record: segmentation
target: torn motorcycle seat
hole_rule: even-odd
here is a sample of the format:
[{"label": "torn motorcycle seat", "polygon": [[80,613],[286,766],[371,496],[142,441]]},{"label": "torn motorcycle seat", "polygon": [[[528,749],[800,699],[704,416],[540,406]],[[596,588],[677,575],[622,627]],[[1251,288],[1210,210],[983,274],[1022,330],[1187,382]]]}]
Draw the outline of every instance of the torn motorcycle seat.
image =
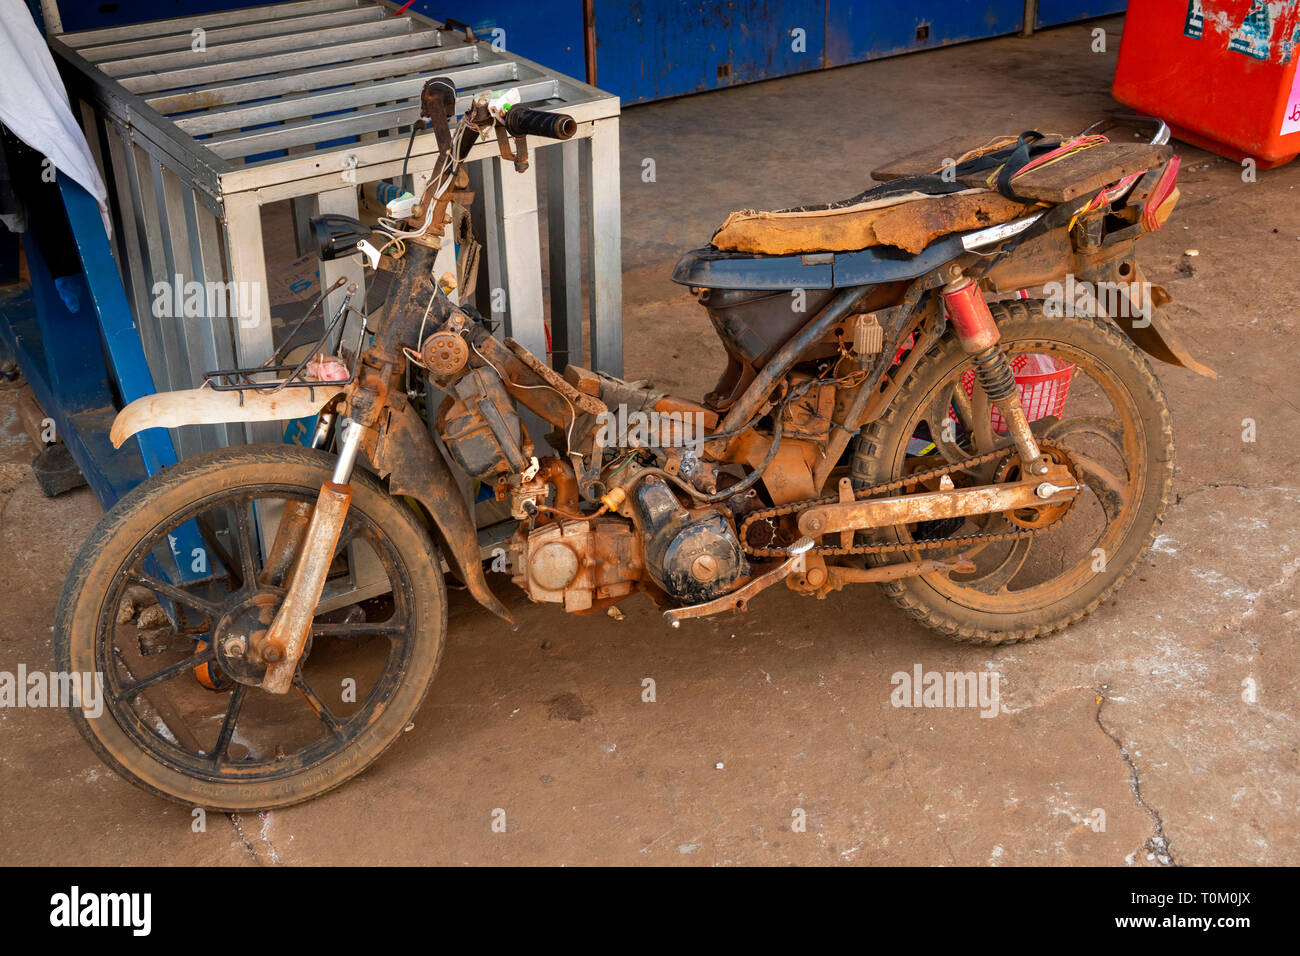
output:
[{"label": "torn motorcycle seat", "polygon": [[936,239],[949,234],[996,225],[1023,216],[1036,205],[1019,202],[993,190],[951,184],[949,191],[935,193],[936,177],[903,177],[867,190],[857,196],[836,202],[770,211],[744,210],[732,213],[712,237],[712,243],[718,250],[758,254],[781,255],[853,251],[879,245],[893,246],[916,255]]}]

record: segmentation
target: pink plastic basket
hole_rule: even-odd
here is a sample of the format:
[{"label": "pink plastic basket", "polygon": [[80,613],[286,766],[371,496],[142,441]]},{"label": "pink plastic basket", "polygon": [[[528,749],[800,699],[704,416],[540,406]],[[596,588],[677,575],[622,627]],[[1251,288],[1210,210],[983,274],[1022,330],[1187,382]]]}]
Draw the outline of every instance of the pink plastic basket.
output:
[{"label": "pink plastic basket", "polygon": [[[1060,417],[1067,398],[1074,368],[1073,364],[1042,354],[1032,353],[1013,356],[1011,362],[1021,404],[1030,422],[1049,416]],[[998,407],[991,408],[991,420],[995,432],[1003,434],[1007,429]],[[975,385],[974,370],[962,374],[962,385],[968,396],[973,396]]]},{"label": "pink plastic basket", "polygon": [[[1049,416],[1060,417],[1067,398],[1074,369],[1074,364],[1038,353],[1016,355],[1010,360],[1021,404],[1030,422]],[[1006,433],[1007,427],[996,405],[991,410],[991,419],[995,433]],[[975,385],[975,372],[971,370],[962,374],[962,385],[968,396],[973,396]],[[915,341],[915,333],[898,350],[892,365],[897,365]],[[949,417],[956,421],[956,416],[950,408]]]}]

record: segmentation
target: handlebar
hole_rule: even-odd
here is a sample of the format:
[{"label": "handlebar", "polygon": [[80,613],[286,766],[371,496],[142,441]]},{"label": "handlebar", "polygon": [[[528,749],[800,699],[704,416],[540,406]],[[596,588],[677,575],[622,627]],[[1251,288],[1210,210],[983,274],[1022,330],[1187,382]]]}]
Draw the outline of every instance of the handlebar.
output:
[{"label": "handlebar", "polygon": [[576,133],[577,127],[576,121],[570,116],[565,114],[531,109],[517,106],[506,111],[503,125],[512,136],[529,135],[561,140],[568,140]]}]

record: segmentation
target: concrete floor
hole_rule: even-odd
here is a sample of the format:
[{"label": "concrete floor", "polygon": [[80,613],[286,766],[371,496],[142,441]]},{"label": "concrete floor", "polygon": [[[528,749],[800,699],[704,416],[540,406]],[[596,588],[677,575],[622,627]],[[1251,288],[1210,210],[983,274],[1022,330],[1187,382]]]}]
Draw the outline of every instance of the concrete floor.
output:
[{"label": "concrete floor", "polygon": [[[59,711],[0,710],[0,863],[881,864],[1294,864],[1299,862],[1296,604],[1300,330],[1292,303],[1300,243],[1300,163],[1243,182],[1237,164],[1180,144],[1183,199],[1168,227],[1143,241],[1147,272],[1176,296],[1170,315],[1195,353],[1221,373],[1216,383],[1165,365],[1158,369],[1172,406],[1178,443],[1177,496],[1156,547],[1116,601],[1062,635],[995,652],[954,645],[912,625],[871,587],[812,603],[774,588],[745,616],[669,630],[645,598],[624,605],[625,619],[569,618],[509,595],[523,626],[513,633],[457,595],[441,672],[414,728],[369,772],[312,804],[245,819],[209,818],[205,832],[192,832],[190,811],[142,793],[105,769]],[[1106,19],[1109,53],[1090,52],[1092,23],[914,55],[627,110],[622,123],[627,373],[692,396],[708,389],[722,360],[702,310],[666,277],[680,250],[701,244],[730,210],[842,198],[862,190],[874,165],[918,146],[975,129],[1076,131],[1114,107],[1108,95],[1122,20]],[[26,467],[31,454],[8,396],[0,392],[0,594],[0,669],[51,667],[50,620],[66,568],[100,511],[87,490],[46,501]],[[892,708],[890,675],[919,666],[934,671],[998,670],[1006,713],[984,720],[973,710]],[[642,703],[642,678],[657,681],[657,703]],[[1199,249],[1190,277],[1177,271],[1186,249]],[[494,808],[507,811],[506,833],[489,829]],[[1243,418],[1255,419],[1258,441],[1242,442]],[[644,158],[655,159],[656,182],[641,181]],[[806,832],[791,831],[795,808],[806,811]]]}]

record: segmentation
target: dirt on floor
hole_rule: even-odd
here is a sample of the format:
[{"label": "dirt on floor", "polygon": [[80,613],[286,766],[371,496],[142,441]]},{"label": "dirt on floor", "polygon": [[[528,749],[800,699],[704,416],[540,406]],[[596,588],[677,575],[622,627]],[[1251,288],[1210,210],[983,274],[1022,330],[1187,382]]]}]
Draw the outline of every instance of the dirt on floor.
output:
[{"label": "dirt on floor", "polygon": [[[1157,367],[1172,408],[1178,453],[1174,498],[1156,545],[1117,598],[1062,635],[999,650],[956,645],[918,627],[870,586],[811,603],[776,587],[757,598],[748,614],[669,629],[647,599],[623,604],[624,617],[562,617],[497,585],[521,623],[514,632],[456,593],[442,669],[414,726],[374,767],[339,790],[306,805],[243,818],[212,814],[200,830],[190,810],[143,793],[105,769],[60,710],[0,709],[0,862],[27,864],[420,864],[1097,864],[1101,865],[1294,864],[1300,861],[1296,584],[1300,451],[1300,331],[1292,298],[1300,252],[1300,163],[1245,178],[1240,164],[1179,144],[1182,200],[1168,226],[1142,241],[1146,273],[1175,296],[1168,313],[1194,354],[1220,372],[1216,382],[1170,366]],[[1035,129],[1071,133],[1116,108],[1108,95],[1123,20],[1115,18],[1020,37],[988,41],[628,109],[621,120],[626,374],[693,397],[711,388],[723,358],[703,310],[667,277],[680,251],[703,244],[730,211],[845,199],[869,185],[869,169],[943,137]],[[9,393],[0,398],[0,670],[50,669],[52,615],[64,574],[101,510],[87,489],[45,500],[27,466],[32,454]],[[998,673],[997,710],[892,706],[893,674],[921,671]],[[1106,27],[1108,53],[1092,53],[1095,26]],[[654,679],[655,702],[643,701],[645,678]]]}]

